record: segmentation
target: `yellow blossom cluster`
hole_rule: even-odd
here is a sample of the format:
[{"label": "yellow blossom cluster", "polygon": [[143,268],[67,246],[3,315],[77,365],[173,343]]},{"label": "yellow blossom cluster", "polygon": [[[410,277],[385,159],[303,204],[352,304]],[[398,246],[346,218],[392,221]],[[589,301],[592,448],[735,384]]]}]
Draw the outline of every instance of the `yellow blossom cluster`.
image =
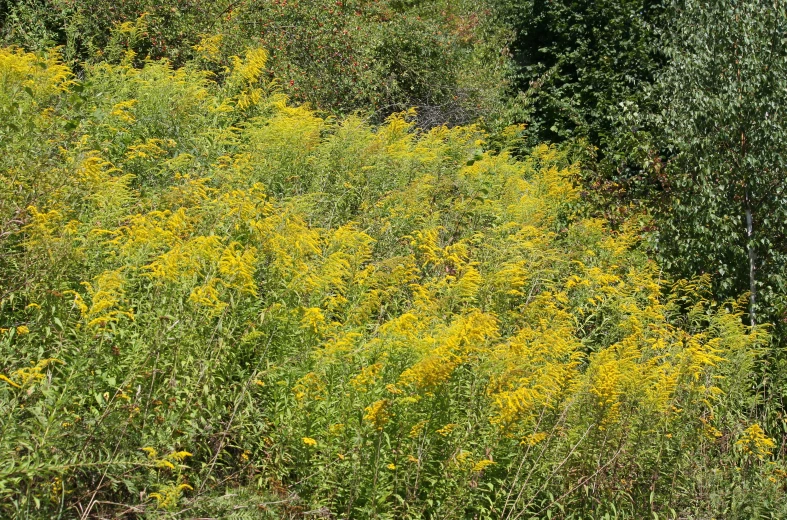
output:
[{"label": "yellow blossom cluster", "polygon": [[[0,233],[0,259],[10,281],[0,280],[3,369],[0,404],[12,414],[0,447],[13,461],[0,475],[0,492],[23,499],[12,487],[24,481],[29,493],[46,480],[45,497],[58,490],[75,512],[93,494],[102,506],[141,498],[147,507],[175,511],[192,481],[201,485],[189,506],[199,515],[215,482],[273,493],[297,516],[316,503],[334,515],[398,518],[542,518],[554,502],[576,499],[583,507],[577,517],[604,517],[589,497],[631,497],[631,509],[647,516],[668,511],[670,482],[698,458],[722,472],[739,464],[761,465],[778,450],[764,421],[743,429],[727,412],[731,398],[755,404],[750,377],[768,328],[746,328],[737,302],[712,302],[705,290],[710,278],[672,282],[640,246],[642,227],[586,217],[575,181],[581,169],[566,150],[541,144],[519,157],[485,148],[488,135],[478,126],[415,129],[412,111],[395,114],[376,127],[357,116],[337,120],[291,104],[263,81],[268,53],[257,48],[230,60],[222,81],[192,65],[175,69],[167,62],[86,65],[82,119],[70,119],[72,74],[57,60],[0,48],[0,84],[15,86],[0,92],[0,103],[29,87],[19,112],[39,134],[33,149],[1,157],[0,216],[10,229]],[[222,41],[207,35],[194,50],[213,66]],[[189,439],[194,453],[150,446]],[[144,32],[142,22],[117,29],[128,38]],[[54,478],[20,473],[35,466]],[[96,446],[96,438],[111,439],[111,450]],[[50,452],[56,463],[39,463]]]}]

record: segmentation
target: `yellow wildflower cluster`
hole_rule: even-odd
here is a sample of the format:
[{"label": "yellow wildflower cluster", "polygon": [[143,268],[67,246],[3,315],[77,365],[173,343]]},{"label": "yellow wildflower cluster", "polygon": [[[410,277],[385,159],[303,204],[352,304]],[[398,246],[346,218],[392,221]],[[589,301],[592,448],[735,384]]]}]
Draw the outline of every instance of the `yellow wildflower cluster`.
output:
[{"label": "yellow wildflower cluster", "polygon": [[364,419],[372,425],[375,430],[381,431],[390,419],[390,413],[388,409],[388,400],[384,399],[374,402],[371,406],[366,407],[365,412]]},{"label": "yellow wildflower cluster", "polygon": [[223,36],[221,35],[203,35],[198,43],[192,47],[205,60],[213,62],[217,61],[219,57]]},{"label": "yellow wildflower cluster", "polygon": [[67,65],[60,62],[58,53],[50,53],[49,58],[42,58],[32,53],[27,53],[17,48],[5,48],[0,48],[0,83],[7,85],[17,84],[25,88],[31,89],[32,94],[31,98],[39,101],[57,93],[65,91],[71,86],[73,74]]},{"label": "yellow wildflower cluster", "polygon": [[125,309],[121,305],[125,295],[124,287],[125,283],[121,270],[105,271],[92,283],[82,282],[90,297],[92,304],[88,307],[86,306],[83,315],[89,327],[97,326],[102,327],[111,322],[116,322],[121,315],[134,320],[133,311]]},{"label": "yellow wildflower cluster", "polygon": [[11,373],[9,377],[0,373],[0,379],[12,386],[19,389],[28,388],[43,380],[46,376],[44,370],[50,365],[55,363],[64,364],[62,360],[51,358],[41,360],[32,366],[19,369]]},{"label": "yellow wildflower cluster", "polygon": [[756,423],[745,429],[740,438],[736,441],[735,445],[745,454],[752,454],[761,460],[770,455],[776,446],[775,440],[767,436],[760,425]]},{"label": "yellow wildflower cluster", "polygon": [[[222,471],[230,482],[252,482],[293,503],[325,482],[348,487],[313,499],[340,515],[378,507],[377,517],[546,516],[537,504],[572,498],[575,486],[617,498],[630,492],[643,505],[695,456],[729,457],[718,468],[772,456],[777,444],[755,423],[734,440],[740,425],[715,412],[752,391],[747,379],[768,329],[743,327],[738,305],[712,303],[703,289],[709,278],[672,283],[638,247],[641,231],[631,223],[615,228],[579,211],[578,165],[556,147],[536,146],[524,159],[483,149],[488,138],[478,126],[416,130],[412,111],[394,115],[376,128],[359,117],[325,118],[264,89],[267,52],[258,49],[232,59],[221,84],[191,65],[175,69],[166,62],[87,65],[85,121],[50,123],[69,102],[70,73],[56,60],[0,49],[0,82],[34,91],[21,112],[40,133],[41,157],[5,158],[0,210],[11,231],[0,233],[0,245],[7,254],[14,299],[3,297],[2,349],[7,356],[0,394],[15,400],[8,438],[65,457],[82,424],[91,429],[77,443],[92,461],[104,461],[107,451],[96,448],[94,438],[111,435],[117,448],[106,468],[107,482],[130,482],[138,489],[154,489],[148,505],[173,511],[187,489],[185,474],[192,471],[209,488]],[[80,460],[58,461],[61,497],[90,497],[97,485],[71,492]],[[139,442],[188,438],[201,446],[190,465],[185,450],[163,455]],[[46,479],[13,473],[20,467],[37,467],[27,451],[7,442],[1,446],[12,458],[12,482],[35,483]],[[204,62],[219,63],[221,39],[205,37],[195,48]],[[390,495],[356,497],[358,488]],[[203,493],[194,499],[195,512],[207,502]],[[97,486],[103,504],[111,486]],[[50,370],[62,358],[70,370]],[[588,507],[579,516],[608,513]],[[131,38],[138,25],[118,29]]]},{"label": "yellow wildflower cluster", "polygon": [[237,105],[240,109],[246,109],[259,103],[263,97],[263,91],[257,85],[264,70],[268,57],[268,53],[263,49],[253,49],[246,52],[245,60],[233,55],[232,59],[233,65],[229,76],[228,83],[242,86],[242,90],[238,96]]},{"label": "yellow wildflower cluster", "polygon": [[188,490],[193,490],[193,488],[190,484],[181,483],[181,484],[165,486],[161,488],[156,492],[150,493],[150,498],[156,499],[156,505],[159,509],[170,510],[176,507],[182,495],[183,491]]}]

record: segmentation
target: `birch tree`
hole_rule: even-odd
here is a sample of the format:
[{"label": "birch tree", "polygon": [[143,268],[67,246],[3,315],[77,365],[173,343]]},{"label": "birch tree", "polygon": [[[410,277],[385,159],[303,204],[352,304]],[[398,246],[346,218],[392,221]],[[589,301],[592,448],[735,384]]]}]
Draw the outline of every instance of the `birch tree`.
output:
[{"label": "birch tree", "polygon": [[666,197],[656,213],[660,224],[659,247],[672,268],[682,274],[712,273],[717,277],[720,294],[732,296],[749,291],[749,323],[756,325],[759,312],[772,321],[785,293],[785,274],[787,267],[787,111],[787,15],[783,0],[675,0],[675,22],[666,39],[670,64],[659,79],[657,88],[664,108],[658,119],[668,154]]}]

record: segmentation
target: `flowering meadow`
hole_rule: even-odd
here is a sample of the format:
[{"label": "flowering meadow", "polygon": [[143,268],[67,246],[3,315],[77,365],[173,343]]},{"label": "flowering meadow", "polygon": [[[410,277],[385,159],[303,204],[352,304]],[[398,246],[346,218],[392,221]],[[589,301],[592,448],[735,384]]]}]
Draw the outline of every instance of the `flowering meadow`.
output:
[{"label": "flowering meadow", "polygon": [[787,468],[759,417],[757,366],[769,341],[768,326],[749,327],[741,320],[748,300],[715,301],[707,277],[673,280],[641,246],[636,221],[613,227],[585,211],[576,182],[581,166],[571,148],[542,145],[516,156],[505,150],[522,134],[518,126],[502,132],[496,149],[478,125],[416,129],[414,111],[394,114],[378,127],[357,116],[334,118],[291,103],[264,74],[267,52],[250,49],[219,74],[202,69],[198,58],[175,70],[166,60],[103,62],[72,71],[54,51],[38,55],[0,47],[0,518],[378,518],[382,519],[681,518],[785,518]]}]

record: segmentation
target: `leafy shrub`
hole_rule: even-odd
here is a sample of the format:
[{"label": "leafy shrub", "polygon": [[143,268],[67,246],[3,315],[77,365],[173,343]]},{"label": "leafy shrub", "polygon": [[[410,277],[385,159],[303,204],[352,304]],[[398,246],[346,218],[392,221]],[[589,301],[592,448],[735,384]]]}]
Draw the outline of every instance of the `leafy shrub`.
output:
[{"label": "leafy shrub", "polygon": [[657,45],[660,30],[671,15],[662,0],[604,0],[593,2],[579,2],[572,0],[511,2],[500,0],[499,4],[507,22],[517,31],[512,46],[512,55],[517,67],[517,86],[520,90],[519,104],[529,128],[533,144],[545,140],[557,142],[573,138],[585,138],[594,146],[601,146],[603,153],[619,131],[620,104],[634,100],[641,101],[644,91],[664,64],[663,50]]},{"label": "leafy shrub", "polygon": [[381,121],[388,115],[417,105],[421,127],[466,123],[483,116],[493,116],[504,97],[510,66],[505,53],[510,31],[496,22],[495,3],[462,1],[417,2],[350,0],[287,1],[197,2],[183,0],[112,2],[105,0],[22,0],[12,1],[2,27],[5,41],[39,51],[60,44],[68,61],[119,61],[126,49],[137,53],[136,65],[140,67],[144,58],[167,58],[177,67],[198,55],[211,70],[219,74],[230,65],[229,58],[258,43],[271,52],[270,75],[277,78],[285,92],[299,102],[309,102],[316,108],[336,113],[364,112]]}]

